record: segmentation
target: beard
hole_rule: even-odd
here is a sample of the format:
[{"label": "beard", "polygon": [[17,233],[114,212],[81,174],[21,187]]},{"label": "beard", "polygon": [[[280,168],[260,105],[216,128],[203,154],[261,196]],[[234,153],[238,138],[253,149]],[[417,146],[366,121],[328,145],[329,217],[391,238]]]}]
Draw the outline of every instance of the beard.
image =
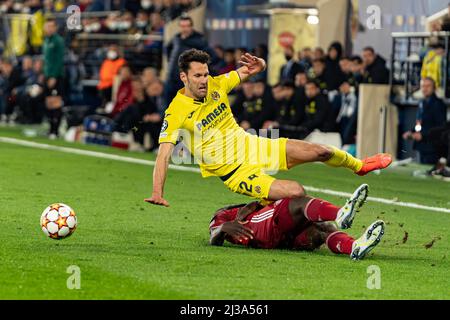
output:
[{"label": "beard", "polygon": [[[205,98],[207,94],[207,86],[203,87],[197,86],[199,87],[194,88],[190,83],[189,85],[189,89],[192,93],[195,98],[200,100]],[[204,91],[200,89],[205,89]]]}]

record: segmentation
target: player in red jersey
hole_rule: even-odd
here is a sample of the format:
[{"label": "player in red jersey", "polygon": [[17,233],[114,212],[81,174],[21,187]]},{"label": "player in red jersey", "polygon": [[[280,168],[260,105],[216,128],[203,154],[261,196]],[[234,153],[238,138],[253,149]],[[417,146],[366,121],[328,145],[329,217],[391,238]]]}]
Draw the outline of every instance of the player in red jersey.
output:
[{"label": "player in red jersey", "polygon": [[345,233],[338,230],[332,221],[336,222],[337,227],[341,229],[347,229],[351,227],[354,217],[366,200],[368,193],[368,185],[362,184],[353,194],[342,208],[337,207],[327,201],[307,196],[301,198],[283,199],[264,207],[257,202],[224,208],[217,211],[210,223],[210,244],[221,246],[226,240],[232,243],[251,247],[268,249],[283,248],[301,250],[313,250],[319,247],[325,242],[331,251],[338,254],[347,254],[354,260],[363,259],[380,241],[384,233],[384,222],[380,220],[373,223],[359,239],[354,239]]}]

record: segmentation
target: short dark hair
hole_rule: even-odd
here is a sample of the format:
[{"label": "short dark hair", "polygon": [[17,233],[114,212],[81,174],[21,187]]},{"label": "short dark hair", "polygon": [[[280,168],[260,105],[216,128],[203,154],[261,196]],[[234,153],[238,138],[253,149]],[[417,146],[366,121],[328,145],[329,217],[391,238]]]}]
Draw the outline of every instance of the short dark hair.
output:
[{"label": "short dark hair", "polygon": [[193,27],[193,20],[190,16],[186,15],[182,15],[180,18],[180,22],[183,21],[190,21],[190,23]]},{"label": "short dark hair", "polygon": [[320,86],[318,82],[314,79],[309,79],[306,83],[306,85],[314,85],[316,88],[320,89]]},{"label": "short dark hair", "polygon": [[47,18],[45,22],[47,23],[51,23],[57,25],[57,23],[56,18],[52,17],[48,17],[50,18]]},{"label": "short dark hair", "polygon": [[324,64],[324,65],[326,64],[326,60],[323,58],[316,58],[318,59],[314,59],[313,62],[314,63],[318,62]]},{"label": "short dark hair", "polygon": [[184,72],[187,73],[190,67],[190,63],[192,62],[196,62],[204,64],[209,64],[210,60],[210,58],[209,54],[204,51],[199,50],[195,49],[190,49],[188,50],[183,52],[180,56],[178,60],[178,65],[180,72]]},{"label": "short dark hair", "polygon": [[357,62],[355,63],[362,64],[363,62],[363,61],[361,57],[357,55],[353,56],[349,59],[353,62]]},{"label": "short dark hair", "polygon": [[373,47],[369,46],[367,47],[366,47],[362,50],[364,51],[368,51],[372,53],[373,54],[375,54],[375,51]]},{"label": "short dark hair", "polygon": [[432,83],[433,87],[433,89],[436,89],[436,83],[434,79],[430,77],[425,77],[421,79],[423,80],[421,81],[430,81]]},{"label": "short dark hair", "polygon": [[288,79],[287,79],[280,81],[280,84],[282,87],[295,89],[295,85],[293,81]]}]

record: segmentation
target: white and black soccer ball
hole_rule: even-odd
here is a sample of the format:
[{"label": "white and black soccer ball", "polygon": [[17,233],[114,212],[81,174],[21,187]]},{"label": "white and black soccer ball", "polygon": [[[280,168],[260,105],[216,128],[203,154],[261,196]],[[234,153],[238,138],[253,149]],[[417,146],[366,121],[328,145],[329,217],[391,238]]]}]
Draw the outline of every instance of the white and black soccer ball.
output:
[{"label": "white and black soccer ball", "polygon": [[77,224],[77,218],[75,213],[73,209],[67,205],[62,203],[56,203],[47,207],[43,212],[41,216],[40,223],[43,232],[50,238],[58,240],[63,239],[69,236],[76,230]]}]

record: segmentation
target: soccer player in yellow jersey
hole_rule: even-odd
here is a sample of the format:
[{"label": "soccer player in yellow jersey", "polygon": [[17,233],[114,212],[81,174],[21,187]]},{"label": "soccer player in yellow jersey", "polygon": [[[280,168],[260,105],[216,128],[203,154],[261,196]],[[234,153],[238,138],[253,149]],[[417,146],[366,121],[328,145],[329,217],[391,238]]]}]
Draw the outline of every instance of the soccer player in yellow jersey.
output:
[{"label": "soccer player in yellow jersey", "polygon": [[304,163],[320,161],[332,167],[345,167],[362,176],[374,170],[385,168],[391,164],[393,158],[387,154],[381,154],[362,160],[357,159],[347,153],[332,146],[320,145],[293,139],[270,139],[249,134],[239,127],[234,118],[228,99],[228,93],[242,82],[265,69],[267,65],[263,59],[247,54],[243,55],[240,62],[242,66],[235,71],[215,77],[209,75],[208,65],[210,57],[207,53],[196,49],[183,52],[179,59],[180,77],[185,87],[179,91],[167,109],[159,138],[160,146],[153,174],[153,195],[144,201],[157,205],[170,206],[163,193],[170,158],[177,143],[181,136],[184,143],[199,164],[203,177],[218,176],[231,191],[265,201],[275,201],[286,198],[297,198],[305,195],[305,190],[298,182],[273,178],[268,173],[291,168]]}]

